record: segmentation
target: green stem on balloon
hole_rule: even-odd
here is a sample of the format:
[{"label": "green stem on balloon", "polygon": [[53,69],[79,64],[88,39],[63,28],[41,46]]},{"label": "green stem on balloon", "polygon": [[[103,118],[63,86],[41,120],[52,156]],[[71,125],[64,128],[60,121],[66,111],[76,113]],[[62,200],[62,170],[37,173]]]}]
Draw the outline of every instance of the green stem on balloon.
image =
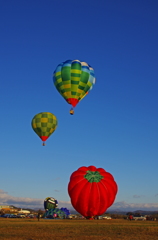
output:
[{"label": "green stem on balloon", "polygon": [[93,182],[100,182],[100,180],[104,178],[98,171],[91,171],[89,169],[84,177],[85,178],[90,182],[92,183]]}]

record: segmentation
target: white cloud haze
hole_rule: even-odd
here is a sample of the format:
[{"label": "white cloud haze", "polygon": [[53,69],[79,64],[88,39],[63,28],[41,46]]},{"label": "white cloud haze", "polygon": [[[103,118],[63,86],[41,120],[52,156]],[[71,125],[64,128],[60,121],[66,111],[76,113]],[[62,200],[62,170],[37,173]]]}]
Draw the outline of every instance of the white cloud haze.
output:
[{"label": "white cloud haze", "polygon": [[117,202],[112,205],[113,206],[108,209],[110,210],[114,210],[129,211],[141,210],[152,211],[157,211],[158,209],[158,203],[127,203],[124,201],[120,201],[122,202]]},{"label": "white cloud haze", "polygon": [[[10,195],[6,192],[4,190],[0,189],[0,205],[13,205],[16,207],[22,208],[43,209],[43,207],[44,199],[27,198],[21,197],[15,197]],[[127,203],[124,201],[120,201],[122,202],[117,202],[112,205],[107,211],[110,210],[126,211],[145,210],[149,211],[147,210],[157,211],[158,207],[158,203]],[[59,205],[58,206],[59,208],[64,207],[66,207],[71,210],[73,208],[70,202],[68,201],[58,201]]]},{"label": "white cloud haze", "polygon": [[[43,207],[44,199],[25,198],[23,197],[15,197],[10,195],[6,192],[1,189],[0,190],[0,205],[14,205],[15,207],[24,208],[33,208],[31,209],[38,208],[43,209]],[[67,201],[58,201],[59,205],[57,206],[62,207],[72,208],[71,203]]]}]

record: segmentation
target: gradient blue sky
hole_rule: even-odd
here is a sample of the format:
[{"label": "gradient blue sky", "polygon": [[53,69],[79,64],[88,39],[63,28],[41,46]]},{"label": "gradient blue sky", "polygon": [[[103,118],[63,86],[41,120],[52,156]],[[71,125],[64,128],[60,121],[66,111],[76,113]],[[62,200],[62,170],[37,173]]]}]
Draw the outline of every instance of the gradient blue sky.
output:
[{"label": "gradient blue sky", "polygon": [[[158,73],[158,2],[154,0],[149,1],[145,0],[113,0],[109,1],[103,0],[84,0],[77,1],[69,0],[65,1],[61,0],[18,0],[14,1],[6,0],[0,2],[0,72],[1,92],[0,96],[1,112],[0,124],[1,128],[0,149],[1,167],[0,182],[0,204],[10,204],[24,206],[43,206],[43,200],[49,196],[55,197],[58,201],[69,205],[70,200],[67,191],[67,187],[71,173],[80,167],[92,165],[103,168],[114,176],[119,189],[113,208],[130,206],[134,209],[158,209],[158,176],[157,172],[158,166]],[[52,75],[57,65],[68,59],[77,59],[87,62],[94,68],[97,81],[95,86],[88,96],[81,101],[76,108],[74,117],[69,115],[70,107],[59,94],[53,84]],[[35,114],[45,111],[52,112],[58,119],[58,127],[55,132],[47,141],[45,147],[41,146],[41,141],[33,131],[31,127],[31,121]]]}]

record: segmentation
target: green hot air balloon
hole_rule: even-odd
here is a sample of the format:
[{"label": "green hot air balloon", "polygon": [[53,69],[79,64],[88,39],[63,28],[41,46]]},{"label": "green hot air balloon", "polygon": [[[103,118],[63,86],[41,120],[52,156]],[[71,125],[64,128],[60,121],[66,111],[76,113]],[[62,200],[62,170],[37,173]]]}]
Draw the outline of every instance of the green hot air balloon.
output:
[{"label": "green hot air balloon", "polygon": [[74,112],[73,107],[75,107],[89,92],[93,87],[95,83],[94,69],[89,65],[85,62],[81,62],[78,60],[68,60],[58,65],[54,72],[53,77],[54,84],[56,88],[58,91],[67,102],[72,105],[72,108],[69,113],[73,115]]},{"label": "green hot air balloon", "polygon": [[43,113],[36,114],[32,120],[32,127],[33,129],[36,133],[41,139],[43,142],[43,146],[45,146],[45,142],[49,137],[55,130],[57,126],[58,122],[56,116],[51,113],[47,112],[41,112]]},{"label": "green hot air balloon", "polygon": [[58,202],[55,198],[51,197],[47,197],[44,201],[44,206],[45,210],[53,209],[57,207],[58,206]]}]

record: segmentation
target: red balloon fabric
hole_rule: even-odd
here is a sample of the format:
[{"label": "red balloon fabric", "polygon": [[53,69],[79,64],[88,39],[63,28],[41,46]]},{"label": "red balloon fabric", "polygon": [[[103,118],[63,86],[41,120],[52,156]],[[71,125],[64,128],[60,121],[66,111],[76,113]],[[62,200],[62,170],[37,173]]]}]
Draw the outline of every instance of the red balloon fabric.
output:
[{"label": "red balloon fabric", "polygon": [[77,212],[78,212],[85,217],[90,219],[103,214],[113,203],[115,199],[118,189],[117,185],[112,175],[104,170],[103,168],[97,168],[94,166],[84,167],[84,166],[79,168],[79,169],[72,173],[68,186],[68,191],[71,201],[72,205]]}]

